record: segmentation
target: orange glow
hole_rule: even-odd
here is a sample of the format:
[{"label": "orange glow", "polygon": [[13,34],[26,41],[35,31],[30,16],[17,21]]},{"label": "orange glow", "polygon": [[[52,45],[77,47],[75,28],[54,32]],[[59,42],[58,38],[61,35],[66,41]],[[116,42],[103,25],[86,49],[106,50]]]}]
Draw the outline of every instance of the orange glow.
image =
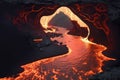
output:
[{"label": "orange glow", "polygon": [[43,40],[41,39],[33,39],[34,42],[41,42]]},{"label": "orange glow", "polygon": [[[44,32],[46,33],[50,32],[54,32],[57,31],[53,28],[50,29],[52,30],[45,29]],[[44,26],[44,28],[45,28],[45,27]]]},{"label": "orange glow", "polygon": [[[113,60],[115,59],[109,58],[107,57],[102,54],[103,51],[107,49],[105,46],[94,43],[88,40],[88,37],[90,33],[89,27],[67,7],[59,7],[54,14],[49,16],[43,16],[40,20],[40,22],[45,29],[46,29],[45,32],[60,33],[62,34],[62,36],[51,38],[52,41],[57,40],[58,42],[62,42],[65,46],[66,45],[69,51],[66,54],[54,57],[52,57],[40,60],[21,66],[24,70],[23,72],[19,74],[20,75],[14,78],[6,78],[0,79],[1,80],[13,80],[11,79],[18,80],[88,80],[88,77],[92,75],[97,73],[102,72],[101,66],[102,68],[103,64],[103,61]],[[81,27],[86,27],[88,30],[88,35],[84,38],[80,36],[70,35],[66,33],[69,32],[69,29],[63,28],[59,26],[49,25],[48,24],[48,23],[57,13],[62,12],[66,15],[72,20],[76,20]],[[40,41],[43,39],[34,39],[34,41]],[[51,28],[51,30],[47,29],[50,28]]]},{"label": "orange glow", "polygon": [[[48,27],[48,22],[57,14],[61,12],[62,12],[66,15],[69,16],[70,19],[73,20],[77,21],[80,26],[82,27],[86,27],[88,29],[88,33],[87,38],[89,36],[90,30],[89,32],[89,27],[77,16],[67,7],[61,7],[57,9],[55,13],[49,16],[45,16],[41,17],[40,22],[45,29],[49,28]],[[55,31],[55,30],[54,29],[54,31]]]}]

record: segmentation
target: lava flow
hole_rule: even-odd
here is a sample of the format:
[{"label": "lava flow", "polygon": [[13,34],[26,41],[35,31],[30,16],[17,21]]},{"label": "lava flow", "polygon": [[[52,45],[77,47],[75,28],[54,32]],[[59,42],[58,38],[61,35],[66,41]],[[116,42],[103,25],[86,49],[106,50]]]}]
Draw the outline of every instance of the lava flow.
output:
[{"label": "lava flow", "polygon": [[[103,51],[107,49],[105,46],[94,43],[89,41],[88,38],[88,37],[90,33],[89,27],[67,7],[59,7],[54,14],[49,16],[43,16],[40,20],[40,22],[45,30],[46,33],[58,33],[62,34],[62,36],[51,38],[50,37],[51,41],[55,41],[55,40],[59,43],[63,43],[60,45],[66,45],[69,51],[66,54],[54,57],[52,57],[36,61],[32,63],[27,64],[22,66],[23,69],[25,70],[16,77],[4,78],[0,80],[88,80],[88,78],[92,75],[97,73],[102,72],[101,66],[102,68],[103,64],[103,61],[114,60],[111,58],[109,58],[103,55],[102,52]],[[67,27],[67,25],[63,19],[63,26],[61,25],[55,25],[49,22],[57,16],[55,15],[59,15],[60,13],[64,14],[66,16],[72,21],[72,20],[77,21],[80,27],[87,28],[88,32],[87,36],[84,39],[83,37],[74,35],[68,34],[69,31],[75,27],[71,23],[71,27],[69,23]],[[57,21],[62,21],[62,19],[61,17],[57,18],[60,19]],[[51,28],[51,30],[47,29],[50,28]]]}]

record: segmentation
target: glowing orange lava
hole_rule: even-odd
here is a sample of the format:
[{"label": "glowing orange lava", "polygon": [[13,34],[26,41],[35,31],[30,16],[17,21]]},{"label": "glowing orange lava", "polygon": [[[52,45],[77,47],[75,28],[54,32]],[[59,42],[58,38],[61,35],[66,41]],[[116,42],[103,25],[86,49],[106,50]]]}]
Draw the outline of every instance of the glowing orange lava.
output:
[{"label": "glowing orange lava", "polygon": [[[103,61],[112,60],[114,59],[110,58],[109,58],[103,55],[102,52],[103,51],[107,49],[105,46],[101,45],[91,42],[87,39],[90,33],[89,28],[83,21],[72,12],[69,8],[65,7],[61,7],[57,9],[57,10],[53,15],[47,16],[43,16],[40,20],[40,22],[45,29],[46,29],[45,32],[55,33],[59,33],[63,35],[62,36],[51,38],[52,41],[57,40],[58,42],[62,42],[65,46],[66,45],[69,50],[69,52],[63,55],[58,56],[44,59],[36,61],[32,63],[27,64],[20,67],[24,68],[24,72],[20,73],[17,77],[10,78],[6,78],[0,79],[1,80],[88,80],[88,78],[92,75],[97,73],[102,72],[101,66],[102,68],[103,64]],[[73,20],[77,21],[80,26],[88,29],[88,35],[84,38],[80,36],[71,35],[67,34],[71,28],[71,26],[63,27],[62,26],[48,25],[49,22],[55,15],[60,13],[60,12],[64,13],[67,16],[72,20]],[[35,39],[35,41],[41,41],[41,39]],[[52,29],[50,31],[47,29],[48,27]]]}]

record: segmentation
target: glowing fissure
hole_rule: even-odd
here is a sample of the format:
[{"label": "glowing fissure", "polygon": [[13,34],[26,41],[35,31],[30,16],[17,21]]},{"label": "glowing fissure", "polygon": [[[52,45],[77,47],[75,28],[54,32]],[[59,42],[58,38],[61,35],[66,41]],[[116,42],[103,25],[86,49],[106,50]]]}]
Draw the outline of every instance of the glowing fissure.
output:
[{"label": "glowing fissure", "polygon": [[[89,28],[83,21],[74,14],[72,12],[69,8],[65,7],[60,7],[53,15],[47,16],[43,16],[40,20],[40,22],[45,29],[47,34],[47,28],[49,27],[53,29],[58,29],[56,30],[50,31],[53,33],[61,33],[62,35],[62,36],[51,38],[52,41],[57,40],[58,42],[62,42],[62,44],[66,45],[68,48],[69,52],[63,55],[58,56],[44,59],[36,61],[32,63],[27,64],[22,66],[23,69],[24,67],[24,72],[20,73],[18,77],[12,78],[5,78],[0,80],[88,80],[89,76],[90,76],[97,73],[102,72],[101,66],[102,68],[103,64],[103,61],[112,60],[112,59],[107,57],[102,54],[102,50],[103,51],[107,49],[105,46],[101,45],[88,41],[88,39],[87,39],[90,33]],[[69,32],[69,27],[65,28],[59,26],[49,25],[48,24],[48,23],[55,15],[56,14],[60,12],[62,12],[66,15],[72,20],[74,20],[78,21],[79,25],[80,25],[83,27],[87,27],[88,31],[88,36],[85,38],[84,38],[80,36],[70,35],[66,33]],[[38,40],[40,39],[36,39],[36,41]],[[48,32],[50,32],[49,30]]]}]

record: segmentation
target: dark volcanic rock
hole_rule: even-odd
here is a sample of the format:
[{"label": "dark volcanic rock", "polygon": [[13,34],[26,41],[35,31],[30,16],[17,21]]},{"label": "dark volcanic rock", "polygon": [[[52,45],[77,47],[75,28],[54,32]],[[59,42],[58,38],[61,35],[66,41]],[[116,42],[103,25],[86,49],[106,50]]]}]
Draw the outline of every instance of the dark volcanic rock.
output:
[{"label": "dark volcanic rock", "polygon": [[115,67],[117,68],[114,68],[110,70],[100,73],[91,77],[89,80],[120,80],[120,67]]}]

